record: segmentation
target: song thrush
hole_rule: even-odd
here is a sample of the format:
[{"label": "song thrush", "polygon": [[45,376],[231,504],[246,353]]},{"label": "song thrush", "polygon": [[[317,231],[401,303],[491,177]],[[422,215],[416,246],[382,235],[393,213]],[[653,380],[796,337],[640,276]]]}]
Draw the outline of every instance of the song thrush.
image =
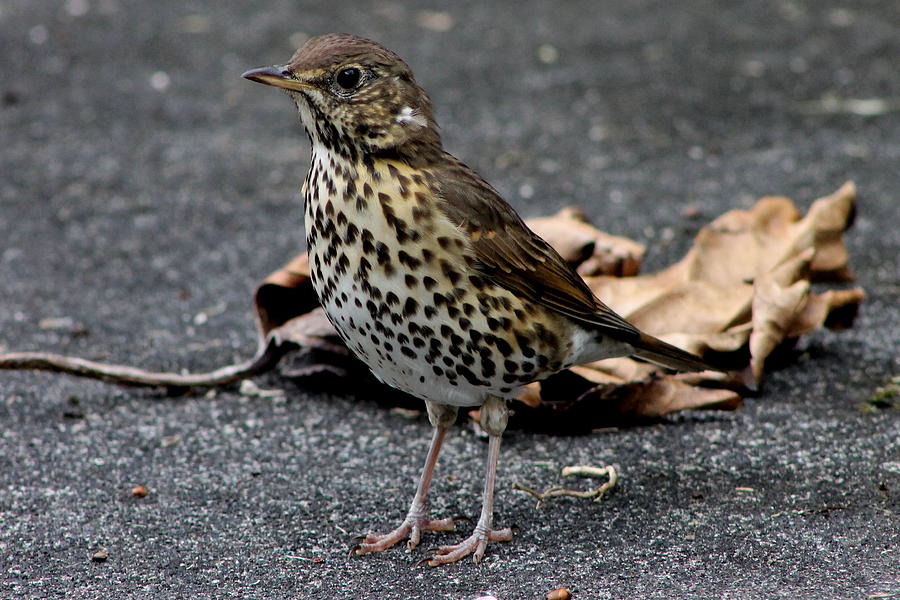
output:
[{"label": "song thrush", "polygon": [[439,548],[428,562],[431,566],[451,562],[471,554],[480,562],[488,542],[511,540],[510,529],[493,529],[493,495],[501,436],[507,424],[507,399],[514,398],[524,384],[540,380],[571,365],[630,354],[671,368],[696,371],[710,368],[697,357],[639,331],[603,304],[552,247],[525,226],[518,214],[481,177],[443,149],[428,95],[416,83],[408,65],[391,51],[377,43],[349,34],[329,34],[308,40],[286,64],[244,72],[244,78],[285,89],[295,103],[312,145],[312,162],[303,187],[312,283],[330,320],[346,344],[382,382],[425,400],[434,434],[415,497],[403,523],[389,534],[364,536],[354,548],[356,554],[381,551],[408,537],[408,550],[419,544],[421,530],[453,530],[455,520],[427,518],[427,495],[441,444],[460,407],[481,406],[481,425],[490,437],[481,514],[473,533],[461,543]]}]

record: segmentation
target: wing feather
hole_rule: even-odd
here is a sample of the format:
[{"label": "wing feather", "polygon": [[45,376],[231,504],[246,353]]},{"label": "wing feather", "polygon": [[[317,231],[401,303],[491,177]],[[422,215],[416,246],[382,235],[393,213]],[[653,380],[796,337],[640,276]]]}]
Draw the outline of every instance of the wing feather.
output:
[{"label": "wing feather", "polygon": [[454,224],[467,233],[476,259],[475,268],[484,276],[517,294],[592,328],[598,328],[615,339],[631,343],[640,339],[640,332],[597,298],[581,278],[549,244],[529,229],[511,206],[487,183],[467,167],[448,155],[448,160],[435,173],[439,186],[440,208]]}]

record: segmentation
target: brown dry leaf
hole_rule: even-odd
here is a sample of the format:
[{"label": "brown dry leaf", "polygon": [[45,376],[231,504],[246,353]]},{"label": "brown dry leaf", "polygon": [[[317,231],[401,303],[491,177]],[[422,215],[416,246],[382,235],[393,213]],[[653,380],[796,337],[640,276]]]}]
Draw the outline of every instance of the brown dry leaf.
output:
[{"label": "brown dry leaf", "polygon": [[597,229],[587,221],[583,211],[574,207],[568,207],[551,216],[528,219],[525,224],[553,246],[567,262],[575,266],[581,276],[607,275],[625,277],[636,275],[639,271],[642,260],[646,250],[643,245],[626,238],[609,235]]},{"label": "brown dry leaf", "polygon": [[[644,247],[627,239],[610,236],[595,229],[577,209],[567,208],[552,216],[528,220],[528,225],[552,244],[581,273],[597,296],[640,328],[700,355],[712,353],[734,365],[732,374],[712,372],[671,375],[656,367],[624,357],[573,367],[542,382],[526,386],[513,422],[531,428],[574,432],[634,419],[653,419],[684,409],[735,409],[742,398],[733,388],[752,386],[761,378],[767,357],[781,345],[792,343],[799,336],[822,326],[849,327],[865,294],[859,289],[810,293],[810,280],[850,278],[842,235],[853,221],[855,188],[850,182],[831,195],[815,201],[805,216],[785,197],[766,197],[748,210],[730,210],[700,230],[691,249],[681,261],[655,274],[634,277],[643,257]],[[310,283],[308,261],[304,253],[272,275],[257,289],[256,300],[261,336],[273,335],[301,346],[332,350],[343,346],[320,309]]]},{"label": "brown dry leaf", "polygon": [[254,301],[257,313],[258,327],[262,337],[294,318],[301,316],[311,311],[319,305],[318,299],[312,286],[309,270],[309,262],[307,252],[295,257],[286,265],[268,276],[255,292]]}]

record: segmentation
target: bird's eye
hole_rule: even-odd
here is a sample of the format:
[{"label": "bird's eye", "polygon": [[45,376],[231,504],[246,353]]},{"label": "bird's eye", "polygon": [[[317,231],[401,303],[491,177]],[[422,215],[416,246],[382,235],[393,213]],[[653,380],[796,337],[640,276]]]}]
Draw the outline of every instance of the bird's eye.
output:
[{"label": "bird's eye", "polygon": [[347,90],[352,90],[357,86],[361,78],[361,74],[360,69],[353,67],[349,67],[341,70],[335,75],[335,81],[340,88]]}]

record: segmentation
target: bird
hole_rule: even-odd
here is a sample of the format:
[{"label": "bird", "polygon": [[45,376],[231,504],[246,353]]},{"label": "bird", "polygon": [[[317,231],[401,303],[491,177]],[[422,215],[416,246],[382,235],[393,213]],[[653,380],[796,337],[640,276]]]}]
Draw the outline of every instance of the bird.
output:
[{"label": "bird", "polygon": [[405,518],[393,531],[358,537],[350,554],[361,555],[383,551],[406,539],[408,551],[419,545],[423,531],[453,531],[457,518],[430,518],[428,496],[440,450],[460,407],[479,407],[479,423],[488,440],[481,513],[470,536],[459,543],[435,548],[426,563],[434,567],[470,556],[480,563],[490,542],[512,540],[511,528],[494,528],[494,493],[502,435],[508,423],[508,401],[520,394],[523,387],[576,364],[629,355],[676,370],[700,371],[712,368],[702,359],[639,330],[598,299],[566,261],[543,239],[529,229],[511,205],[484,179],[444,149],[429,95],[417,83],[408,64],[382,44],[351,34],[333,33],[309,38],[286,64],[251,69],[242,77],[286,91],[295,104],[311,145],[311,161],[302,189],[305,206],[305,228],[312,284],[329,320],[347,346],[381,382],[423,400],[434,432],[417,488]]}]

